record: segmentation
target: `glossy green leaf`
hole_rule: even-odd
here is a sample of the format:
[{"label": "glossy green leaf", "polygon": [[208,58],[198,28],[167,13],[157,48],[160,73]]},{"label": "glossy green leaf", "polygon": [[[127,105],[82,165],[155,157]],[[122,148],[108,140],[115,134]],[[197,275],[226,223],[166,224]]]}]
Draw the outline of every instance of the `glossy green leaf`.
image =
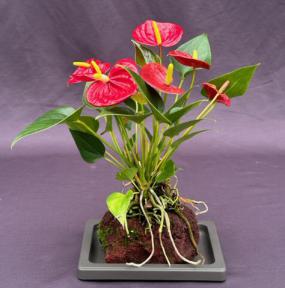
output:
[{"label": "glossy green leaf", "polygon": [[[209,42],[207,34],[203,34],[199,35],[178,47],[177,50],[183,51],[188,53],[192,55],[194,50],[197,50],[198,54],[198,59],[202,60],[210,64],[212,59],[211,56],[211,51]],[[184,77],[186,77],[193,69],[192,67],[188,67],[184,65],[181,64],[173,58],[172,57],[172,61],[176,70]]]},{"label": "glossy green leaf", "polygon": [[123,227],[123,228],[127,230],[127,213],[130,206],[131,201],[133,197],[134,193],[131,189],[126,194],[119,192],[115,192],[111,194],[107,197],[106,203],[109,210],[116,219],[120,222]]},{"label": "glossy green leaf", "polygon": [[126,107],[121,107],[117,106],[119,107],[113,107],[106,109],[99,114],[96,118],[97,119],[108,116],[119,116],[133,121],[137,123],[139,123],[143,121],[146,118],[152,114],[150,113],[144,114],[138,113],[134,113],[136,112]]},{"label": "glossy green leaf", "polygon": [[87,162],[90,163],[94,163],[99,159],[103,157],[104,157],[105,152],[105,148],[102,142],[96,137],[92,135],[79,131],[70,129],[71,134],[74,140],[82,158]]},{"label": "glossy green leaf", "polygon": [[[230,83],[228,87],[225,91],[226,94],[231,98],[244,95],[248,88],[252,78],[257,68],[260,64],[255,64],[257,65],[245,66],[237,69],[230,72],[217,77],[209,81],[208,82],[217,86],[217,88],[220,88],[224,82],[229,81],[230,81]],[[202,95],[206,96],[206,94],[203,88],[202,91]]]},{"label": "glossy green leaf", "polygon": [[[94,117],[88,116],[80,116],[74,121],[68,121],[67,125],[68,125],[70,129],[79,131],[87,133],[92,135],[92,132],[93,131],[96,133],[99,127],[99,123]],[[91,131],[89,130],[93,130]]]},{"label": "glossy green leaf", "polygon": [[86,82],[86,85],[85,83],[82,99],[82,103],[88,107],[89,108],[93,110],[97,108],[95,107],[88,102],[87,99],[87,90],[89,87],[93,82],[91,80],[90,82]]},{"label": "glossy green leaf", "polygon": [[135,167],[130,167],[132,168],[128,168],[124,169],[117,173],[116,178],[117,180],[121,181],[125,181],[129,180],[129,181],[133,180],[133,179],[137,173],[138,171],[139,170]]},{"label": "glossy green leaf", "polygon": [[101,136],[102,135],[108,132],[112,131],[113,127],[112,118],[112,116],[106,116],[105,119],[106,124],[105,129],[101,132]]},{"label": "glossy green leaf", "polygon": [[181,123],[178,124],[172,127],[167,129],[164,133],[164,136],[172,137],[176,136],[182,132],[184,130],[191,127],[196,125],[198,122],[202,120],[203,119],[198,119],[200,120],[193,120]]},{"label": "glossy green leaf", "polygon": [[192,138],[197,135],[206,131],[208,131],[206,128],[205,130],[201,130],[193,132],[188,135],[183,136],[172,143],[171,146],[172,148],[176,149],[184,142]]},{"label": "glossy green leaf", "polygon": [[143,66],[148,63],[150,63],[155,62],[160,63],[160,59],[158,55],[156,54],[150,49],[140,44],[133,40],[131,40],[135,48],[135,60],[138,66],[142,67]]},{"label": "glossy green leaf", "polygon": [[38,133],[49,129],[59,124],[61,124],[68,121],[71,121],[79,117],[83,107],[78,108],[80,109],[75,110],[74,108],[66,106],[67,107],[62,107],[56,108],[45,113],[34,121],[34,122],[29,125],[16,136],[11,145],[11,148],[20,140],[30,135]]},{"label": "glossy green leaf", "polygon": [[125,68],[130,74],[133,78],[137,84],[140,91],[146,98],[152,111],[154,116],[159,122],[171,124],[171,121],[160,111],[163,111],[164,104],[162,99],[156,90],[146,84],[140,76],[131,70],[127,68]]},{"label": "glossy green leaf", "polygon": [[175,163],[171,160],[167,160],[169,161],[166,161],[165,165],[161,168],[159,173],[157,177],[156,178],[156,182],[159,183],[166,181],[166,180],[175,175],[177,169],[176,168]]},{"label": "glossy green leaf", "polygon": [[129,98],[127,98],[123,103],[125,104],[135,111],[136,109],[136,103],[133,99]]},{"label": "glossy green leaf", "polygon": [[200,106],[202,102],[207,102],[207,100],[198,100],[184,107],[174,107],[166,113],[166,117],[172,121],[173,123],[177,121],[187,113],[193,109]]}]

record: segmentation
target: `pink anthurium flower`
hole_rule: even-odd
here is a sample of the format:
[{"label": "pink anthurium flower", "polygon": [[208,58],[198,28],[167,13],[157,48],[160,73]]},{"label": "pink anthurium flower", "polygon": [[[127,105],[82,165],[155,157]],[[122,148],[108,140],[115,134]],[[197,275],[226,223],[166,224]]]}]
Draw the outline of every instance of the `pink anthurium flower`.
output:
[{"label": "pink anthurium flower", "polygon": [[92,81],[93,80],[86,76],[86,74],[92,74],[96,73],[96,71],[94,67],[91,63],[93,61],[97,64],[101,71],[105,74],[110,68],[110,63],[103,62],[97,59],[92,58],[82,62],[73,62],[73,64],[78,67],[77,68],[70,76],[68,80],[69,85],[70,84],[76,84],[76,83]]},{"label": "pink anthurium flower", "polygon": [[168,68],[167,68],[162,65],[158,63],[148,63],[142,67],[140,74],[143,80],[151,86],[156,89],[163,92],[171,94],[181,94],[185,91],[183,89],[178,87],[171,84],[173,81],[173,63],[169,64]]},{"label": "pink anthurium flower", "polygon": [[[216,95],[218,93],[218,89],[217,89],[216,85],[209,83],[203,83],[202,85],[205,91],[207,96],[209,99],[213,99]],[[216,101],[222,103],[227,106],[229,106],[231,105],[231,101],[229,97],[224,93],[223,93],[219,95]]]},{"label": "pink anthurium flower", "polygon": [[157,22],[153,20],[147,20],[140,25],[136,27],[132,34],[133,38],[138,42],[145,45],[154,46],[158,46],[169,47],[173,46],[179,42],[183,34],[183,29],[180,25],[172,23],[167,23]]},{"label": "pink anthurium flower", "polygon": [[168,53],[168,55],[172,57],[183,65],[188,66],[195,68],[199,68],[210,69],[210,64],[202,60],[198,59],[198,54],[197,50],[195,50],[193,51],[193,55],[191,55],[185,52],[177,50],[173,50]]},{"label": "pink anthurium flower", "polygon": [[[92,81],[86,92],[86,98],[88,102],[92,105],[96,107],[103,107],[115,105],[123,101],[133,95],[137,92],[137,86],[135,82],[130,75],[123,67],[127,67],[137,73],[137,69],[134,60],[127,58],[117,61],[116,63],[111,69],[109,73],[107,74],[108,69],[106,69],[108,63],[99,62],[99,66],[97,61],[90,61],[91,67],[79,67],[86,69],[82,73],[82,77],[80,82],[85,81],[86,82]],[[78,61],[73,64],[77,65]],[[81,66],[83,62],[79,62]],[[76,83],[80,81],[78,81],[73,83]],[[103,68],[101,71],[101,67]]]}]

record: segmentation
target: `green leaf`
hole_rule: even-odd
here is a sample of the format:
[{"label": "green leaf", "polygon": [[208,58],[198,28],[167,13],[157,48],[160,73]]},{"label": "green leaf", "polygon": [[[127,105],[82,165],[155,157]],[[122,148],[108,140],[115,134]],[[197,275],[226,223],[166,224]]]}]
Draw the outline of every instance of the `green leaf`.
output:
[{"label": "green leaf", "polygon": [[156,182],[159,183],[163,182],[171,177],[175,175],[177,169],[176,168],[175,164],[172,160],[168,160],[163,166],[158,175],[156,178]]},{"label": "green leaf", "polygon": [[89,87],[93,82],[91,80],[90,82],[86,82],[86,85],[85,83],[82,99],[82,103],[89,108],[93,110],[97,108],[95,107],[88,102],[87,99],[87,90]]},{"label": "green leaf", "polygon": [[169,110],[170,111],[166,113],[166,117],[172,121],[172,123],[176,122],[178,120],[182,117],[187,113],[193,109],[201,105],[201,103],[206,102],[208,101],[206,100],[198,100],[184,107],[174,107]]},{"label": "green leaf", "polygon": [[68,125],[70,129],[87,133],[92,135],[92,134],[89,129],[85,127],[85,125],[89,127],[92,131],[97,132],[97,131],[99,127],[99,123],[94,117],[88,116],[80,116],[74,121],[68,121],[67,124]]},{"label": "green leaf", "polygon": [[173,108],[179,107],[183,107],[186,103],[188,99],[189,95],[191,91],[189,90],[187,90],[182,96],[178,98],[178,99],[169,109],[167,113]]},{"label": "green leaf", "polygon": [[[225,81],[230,81],[230,83],[228,87],[225,91],[226,94],[231,98],[244,95],[248,88],[252,78],[257,68],[260,64],[255,64],[257,65],[245,66],[237,69],[230,72],[217,77],[209,81],[208,82],[217,86],[217,88],[220,88]],[[206,96],[206,94],[204,89],[202,89],[202,95]]]},{"label": "green leaf", "polygon": [[124,102],[125,104],[131,108],[131,109],[136,110],[136,105],[135,101],[131,98],[127,98]]},{"label": "green leaf", "polygon": [[150,63],[155,62],[160,63],[160,59],[158,55],[156,54],[150,49],[140,44],[133,40],[131,40],[135,48],[135,60],[138,66],[142,67],[143,66],[148,63]]},{"label": "green leaf", "polygon": [[133,78],[137,84],[140,91],[146,98],[155,118],[160,122],[162,123],[166,123],[171,124],[171,121],[160,111],[163,111],[164,104],[162,99],[156,90],[146,84],[140,76],[131,70],[127,68],[125,68]]},{"label": "green leaf", "polygon": [[124,229],[128,231],[127,228],[127,214],[131,201],[133,197],[134,193],[131,189],[126,194],[119,192],[115,192],[111,194],[107,197],[106,203],[109,210],[116,219],[120,222]]},{"label": "green leaf", "polygon": [[[207,34],[203,34],[199,35],[194,38],[190,39],[189,41],[183,44],[179,47],[176,49],[185,52],[192,55],[194,50],[197,50],[198,54],[198,59],[206,62],[210,64],[211,64],[211,51],[209,42]],[[176,70],[183,76],[181,77],[186,77],[193,69],[192,67],[188,67],[181,64],[173,58],[172,57],[172,61],[174,65]]]},{"label": "green leaf", "polygon": [[110,107],[112,108],[108,108],[102,111],[101,114],[96,117],[96,119],[99,119],[103,117],[110,116],[118,116],[123,117],[127,119],[131,120],[137,123],[139,123],[152,114],[150,113],[144,114],[136,113],[132,110],[126,107]]},{"label": "green leaf", "polygon": [[181,123],[174,126],[170,128],[169,128],[164,132],[164,136],[172,137],[176,136],[181,132],[186,129],[190,127],[195,126],[198,122],[202,120],[203,119],[198,119],[200,120],[193,120]]},{"label": "green leaf", "polygon": [[80,114],[83,108],[84,107],[80,107],[80,108],[76,110],[71,107],[66,106],[62,107],[56,108],[45,113],[34,121],[34,122],[29,125],[16,136],[11,145],[11,148],[20,140],[30,135],[38,133],[49,129],[59,124],[61,124],[68,121],[72,121],[77,118]]},{"label": "green leaf", "polygon": [[82,158],[87,162],[89,163],[93,163],[104,156],[105,152],[105,148],[102,142],[96,137],[90,134],[88,134],[83,132],[70,129],[71,134],[74,140]]},{"label": "green leaf", "polygon": [[132,148],[133,147],[136,141],[137,134],[135,133],[129,138],[130,148]]},{"label": "green leaf", "polygon": [[101,135],[106,134],[104,133],[108,132],[112,131],[113,127],[112,122],[112,116],[107,116],[105,117],[106,125],[104,131],[101,132]]},{"label": "green leaf", "polygon": [[176,149],[184,142],[203,132],[208,131],[207,129],[203,129],[205,130],[201,130],[193,132],[188,135],[183,136],[172,143],[171,146],[172,148]]},{"label": "green leaf", "polygon": [[152,141],[153,136],[149,130],[149,128],[148,130],[145,126],[145,131],[147,136],[150,142],[151,141]]},{"label": "green leaf", "polygon": [[124,169],[117,173],[116,178],[117,180],[121,181],[125,181],[129,180],[129,181],[133,180],[133,179],[137,173],[138,171],[139,170],[135,167],[130,167],[132,168],[128,168]]}]

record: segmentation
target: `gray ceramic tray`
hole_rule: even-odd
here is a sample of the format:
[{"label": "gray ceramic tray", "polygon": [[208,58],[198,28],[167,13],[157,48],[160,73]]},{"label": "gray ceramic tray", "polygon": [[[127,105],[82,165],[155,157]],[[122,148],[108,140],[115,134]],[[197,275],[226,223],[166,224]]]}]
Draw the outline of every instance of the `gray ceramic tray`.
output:
[{"label": "gray ceramic tray", "polygon": [[215,225],[212,221],[203,221],[199,222],[200,236],[199,248],[205,259],[205,264],[198,267],[191,266],[190,264],[174,264],[169,267],[165,264],[147,264],[140,268],[126,266],[125,264],[113,264],[105,263],[104,258],[104,253],[96,236],[96,228],[98,221],[94,220],[89,220],[86,224],[82,244],[78,268],[77,275],[80,280],[140,280],[147,281],[151,280],[162,281],[225,281],[226,277],[226,268]]}]

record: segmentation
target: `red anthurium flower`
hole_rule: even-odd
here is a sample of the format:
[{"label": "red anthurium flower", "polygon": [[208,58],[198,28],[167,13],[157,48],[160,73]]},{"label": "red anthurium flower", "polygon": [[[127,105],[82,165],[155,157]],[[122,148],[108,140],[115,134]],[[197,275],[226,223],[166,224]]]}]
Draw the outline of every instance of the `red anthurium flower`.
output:
[{"label": "red anthurium flower", "polygon": [[[209,99],[213,99],[216,95],[218,93],[218,89],[217,89],[216,85],[209,83],[203,83],[202,85],[205,91],[207,96]],[[220,94],[222,95],[219,95],[216,101],[225,104],[226,106],[230,106],[231,105],[231,101],[229,97],[224,93]]]},{"label": "red anthurium flower", "polygon": [[142,67],[140,74],[143,80],[151,86],[156,89],[163,92],[171,94],[181,94],[185,91],[183,89],[176,86],[172,85],[171,84],[173,80],[172,76],[173,74],[173,64],[169,64],[168,68],[167,68],[162,65],[158,63],[148,63]]},{"label": "red anthurium flower", "polygon": [[68,80],[69,85],[70,84],[74,84],[76,83],[92,81],[93,80],[86,76],[86,74],[92,74],[96,73],[96,71],[94,67],[91,63],[93,61],[97,64],[102,72],[102,73],[106,73],[110,68],[110,63],[106,63],[96,59],[92,58],[90,59],[89,59],[84,62],[74,62],[73,64],[78,67],[70,76]]},{"label": "red anthurium flower", "polygon": [[186,66],[189,66],[195,68],[199,68],[210,69],[210,64],[202,60],[199,60],[197,50],[195,50],[193,51],[193,55],[191,55],[185,52],[177,50],[173,50],[168,53],[169,56],[171,56],[177,60],[177,61]]},{"label": "red anthurium flower", "polygon": [[171,23],[165,23],[157,22],[153,20],[148,20],[136,27],[132,34],[133,38],[139,43],[151,46],[160,46],[169,47],[173,46],[179,42],[183,34],[183,28],[177,24]]},{"label": "red anthurium flower", "polygon": [[[101,107],[110,106],[117,104],[123,101],[137,92],[137,86],[135,82],[128,72],[123,67],[127,67],[131,69],[135,72],[137,72],[137,67],[136,69],[135,62],[131,59],[126,58],[120,60],[113,66],[108,74],[106,74],[110,66],[107,65],[107,63],[98,62],[98,60],[94,61],[91,60],[90,63],[93,67],[79,67],[86,70],[81,71],[79,82],[83,81],[87,82],[92,81],[92,82],[88,88],[86,94],[87,101],[92,105],[97,107]],[[78,61],[73,64],[77,65]]]}]

